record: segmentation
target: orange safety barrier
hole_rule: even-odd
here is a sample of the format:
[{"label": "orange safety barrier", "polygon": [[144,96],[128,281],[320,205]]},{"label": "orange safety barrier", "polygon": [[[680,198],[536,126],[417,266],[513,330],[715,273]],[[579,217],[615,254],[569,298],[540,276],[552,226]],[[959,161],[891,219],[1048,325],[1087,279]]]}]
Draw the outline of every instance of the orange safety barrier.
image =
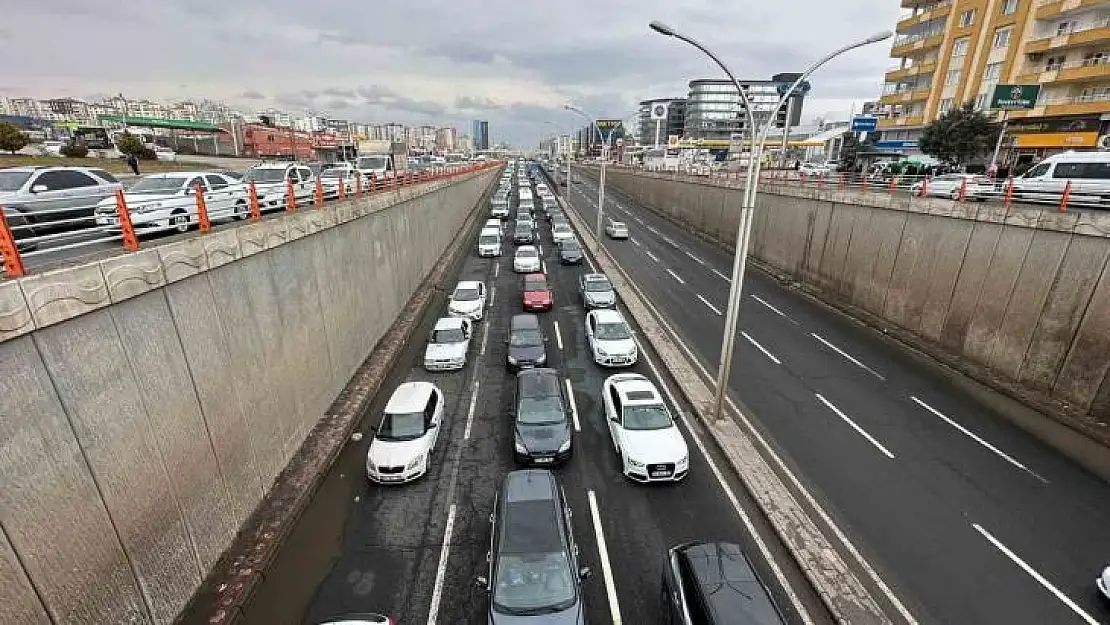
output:
[{"label": "orange safety barrier", "polygon": [[341,174],[339,178],[338,200],[343,201],[346,199],[346,195],[345,182],[344,178]]},{"label": "orange safety barrier", "polygon": [[838,189],[840,190],[844,190],[846,186],[845,176],[841,173],[838,178]]},{"label": "orange safety barrier", "polygon": [[377,182],[376,173],[372,172],[370,175],[370,185],[371,183],[370,193],[372,194],[377,192]]},{"label": "orange safety barrier", "polygon": [[862,189],[865,193],[868,189],[868,179],[866,175],[867,174],[865,174],[862,179]]},{"label": "orange safety barrier", "polygon": [[927,197],[928,193],[928,184],[929,180],[928,175],[922,179],[922,185],[921,190],[919,194],[920,197]]},{"label": "orange safety barrier", "polygon": [[1012,177],[1008,177],[1005,190],[1004,197],[1004,205],[1007,210],[1011,207],[1012,201],[1013,185],[1013,181]]},{"label": "orange safety barrier", "polygon": [[288,180],[286,182],[286,206],[288,212],[295,212],[297,208],[296,198],[292,182]]},{"label": "orange safety barrier", "polygon": [[1070,180],[1068,180],[1065,186],[1061,199],[1059,206],[1059,212],[1064,213],[1066,212],[1068,203],[1070,198],[1072,184]]},{"label": "orange safety barrier", "polygon": [[965,201],[966,197],[967,185],[967,177],[962,178],[957,200],[961,202]]},{"label": "orange safety barrier", "polygon": [[17,278],[25,275],[25,270],[21,256],[14,235],[10,229],[1,206],[0,208],[0,258],[2,258],[4,270],[8,278]]},{"label": "orange safety barrier", "polygon": [[261,213],[256,186],[252,180],[248,185],[249,207],[252,221],[259,221],[261,218]]},{"label": "orange safety barrier", "polygon": [[817,177],[818,179],[818,188],[823,190],[824,186],[824,177],[823,173],[818,173]]},{"label": "orange safety barrier", "polygon": [[118,189],[115,194],[117,215],[122,234],[122,239],[124,248],[130,251],[137,251],[139,248],[139,244],[122,189]]},{"label": "orange safety barrier", "polygon": [[355,179],[356,188],[355,189],[356,197],[361,198],[363,193],[362,174],[356,174]]},{"label": "orange safety barrier", "polygon": [[207,210],[203,187],[199,184],[195,184],[194,189],[195,201],[198,219],[199,228],[201,232],[209,232],[211,228],[211,224]]},{"label": "orange safety barrier", "polygon": [[317,207],[322,207],[324,203],[324,197],[322,183],[318,176],[315,180],[315,203]]},{"label": "orange safety barrier", "polygon": [[889,193],[893,195],[896,191],[897,183],[897,176],[892,176],[890,181],[889,188]]}]

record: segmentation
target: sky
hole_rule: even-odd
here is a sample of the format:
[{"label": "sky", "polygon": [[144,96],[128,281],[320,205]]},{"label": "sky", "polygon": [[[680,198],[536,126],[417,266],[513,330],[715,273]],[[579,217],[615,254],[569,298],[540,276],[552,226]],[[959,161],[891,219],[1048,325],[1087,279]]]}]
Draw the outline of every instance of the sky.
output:
[{"label": "sky", "polygon": [[[550,3],[513,0],[312,0],[51,0],[6,3],[0,23],[0,55],[6,65],[0,76],[0,96],[97,98],[115,94],[163,101],[209,98],[250,111],[273,107],[374,123],[394,122],[454,126],[469,135],[471,119],[489,120],[492,139],[530,147],[546,136],[581,126],[581,119],[562,107],[569,102],[602,119],[631,118],[641,99],[686,95],[690,79],[723,77],[722,71],[693,46],[650,31],[647,23],[657,19],[698,40],[722,58],[739,79],[766,79],[778,72],[800,71],[827,52],[894,26],[902,9],[892,0],[565,0]],[[880,93],[883,74],[891,64],[889,40],[849,52],[814,73],[802,120],[808,121],[819,115],[840,120]]]}]

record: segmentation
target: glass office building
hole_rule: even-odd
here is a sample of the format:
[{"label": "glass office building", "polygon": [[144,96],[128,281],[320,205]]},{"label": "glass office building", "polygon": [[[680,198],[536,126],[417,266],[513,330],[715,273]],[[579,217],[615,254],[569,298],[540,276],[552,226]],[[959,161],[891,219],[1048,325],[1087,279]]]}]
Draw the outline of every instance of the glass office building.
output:
[{"label": "glass office building", "polygon": [[[692,139],[728,140],[736,133],[746,132],[746,119],[741,100],[734,84],[728,80],[712,79],[690,80],[688,97],[686,101],[684,127],[685,137]],[[770,80],[740,81],[752,108],[757,127],[761,128],[774,116],[773,122],[776,128],[782,128],[789,117],[791,127],[797,125],[801,118],[804,96],[794,96],[788,104],[775,113],[774,108],[779,99],[778,88],[780,84],[792,82],[798,74],[777,74]]]}]

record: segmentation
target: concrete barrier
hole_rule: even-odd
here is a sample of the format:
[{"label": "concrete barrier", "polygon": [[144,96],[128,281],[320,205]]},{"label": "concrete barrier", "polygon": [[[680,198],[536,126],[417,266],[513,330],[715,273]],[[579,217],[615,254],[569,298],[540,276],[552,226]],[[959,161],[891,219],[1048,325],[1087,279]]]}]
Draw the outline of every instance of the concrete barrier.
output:
[{"label": "concrete barrier", "polygon": [[[760,193],[752,231],[751,257],[769,269],[799,282],[824,300],[893,331],[916,348],[1035,407],[1104,444],[1110,444],[1110,299],[1110,214],[1101,212],[1063,213],[1018,205],[1008,211],[1000,205],[810,188],[773,188]],[[614,168],[607,172],[609,187],[726,249],[733,249],[742,189],[697,178]]]},{"label": "concrete barrier", "polygon": [[408,301],[496,177],[493,169],[272,219],[84,265],[0,283],[0,527],[0,623],[171,623],[305,438]]}]

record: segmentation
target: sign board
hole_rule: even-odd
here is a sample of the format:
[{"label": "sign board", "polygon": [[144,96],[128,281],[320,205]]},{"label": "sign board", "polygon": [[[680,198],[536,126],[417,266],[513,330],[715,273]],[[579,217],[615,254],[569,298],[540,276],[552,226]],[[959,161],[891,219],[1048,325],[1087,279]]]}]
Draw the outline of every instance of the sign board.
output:
[{"label": "sign board", "polygon": [[900,150],[915,149],[917,146],[917,140],[882,140],[874,143],[874,147],[879,150]]},{"label": "sign board", "polygon": [[1007,134],[1043,133],[1059,133],[1098,132],[1102,121],[1097,117],[1085,117],[1083,118],[1049,118],[1019,119],[1009,121]]},{"label": "sign board", "polygon": [[668,147],[673,148],[678,147],[679,143],[679,135],[668,135]]},{"label": "sign board", "polygon": [[667,118],[668,112],[668,105],[664,103],[657,103],[652,105],[650,113],[650,120],[663,120]]},{"label": "sign board", "polygon": [[1040,85],[997,84],[995,87],[989,108],[999,110],[1025,110],[1034,108],[1040,92]]},{"label": "sign board", "polygon": [[877,128],[878,117],[874,116],[857,115],[852,118],[851,123],[850,130],[854,132],[874,132]]},{"label": "sign board", "polygon": [[618,119],[600,119],[596,121],[598,129],[600,129],[602,136],[608,139],[611,131],[614,138],[623,136],[623,128],[622,121]]}]

